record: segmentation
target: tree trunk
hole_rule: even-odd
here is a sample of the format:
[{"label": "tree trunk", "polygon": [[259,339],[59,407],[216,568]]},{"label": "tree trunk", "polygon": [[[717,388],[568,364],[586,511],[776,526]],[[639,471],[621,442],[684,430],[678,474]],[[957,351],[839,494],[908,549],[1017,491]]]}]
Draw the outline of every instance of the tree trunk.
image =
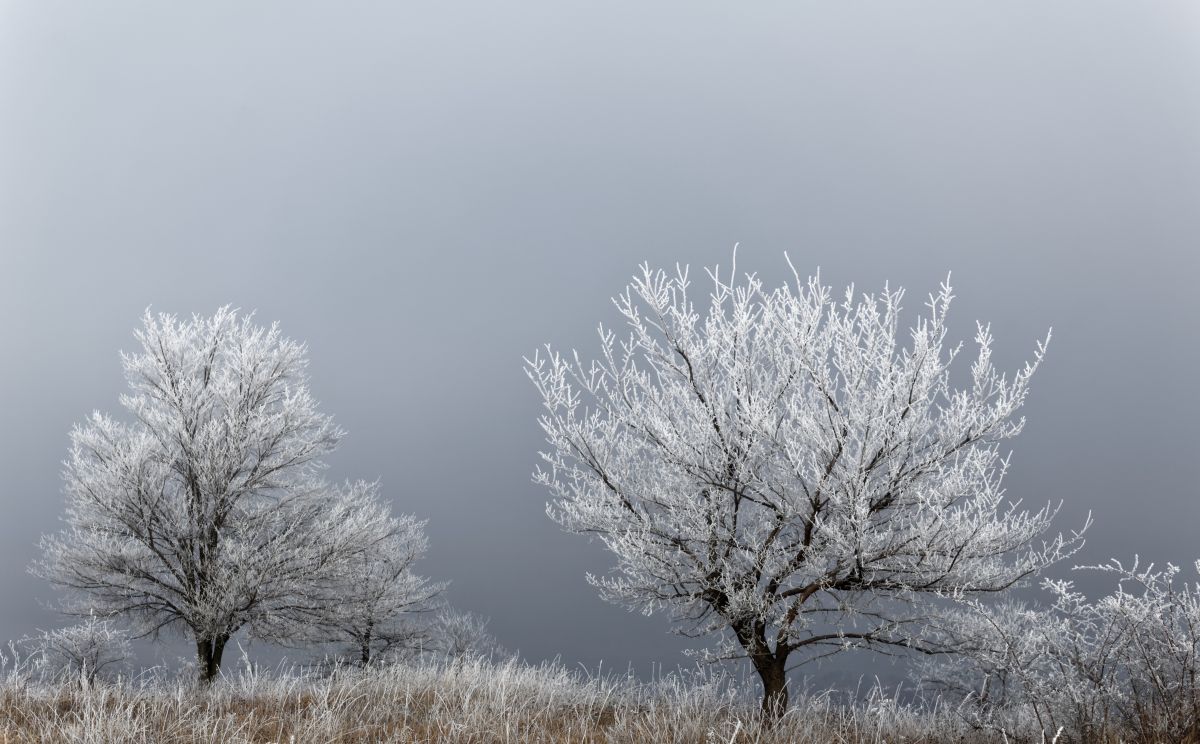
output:
[{"label": "tree trunk", "polygon": [[762,710],[765,717],[773,722],[783,715],[787,708],[789,700],[787,682],[786,663],[792,647],[780,645],[772,652],[766,638],[766,625],[762,621],[752,620],[734,624],[732,628],[738,640],[746,652],[760,678],[763,688]]},{"label": "tree trunk", "polygon": [[218,675],[224,648],[228,640],[228,636],[218,636],[211,639],[197,639],[196,643],[199,680],[205,686],[209,685]]},{"label": "tree trunk", "polygon": [[789,700],[788,682],[786,672],[786,656],[780,657],[772,653],[758,657],[752,657],[753,664],[762,684],[763,689],[762,710],[766,718],[772,721],[776,720],[783,715],[787,708]]}]

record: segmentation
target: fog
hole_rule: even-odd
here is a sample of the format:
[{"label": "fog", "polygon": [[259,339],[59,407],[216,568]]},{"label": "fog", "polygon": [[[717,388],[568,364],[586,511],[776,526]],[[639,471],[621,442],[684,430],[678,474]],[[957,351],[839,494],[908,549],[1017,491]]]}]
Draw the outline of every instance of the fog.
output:
[{"label": "fog", "polygon": [[[954,2],[894,4],[526,3],[6,3],[0,7],[0,466],[0,640],[55,626],[54,590],[26,573],[40,535],[57,529],[64,501],[59,477],[71,425],[96,409],[116,412],[123,382],[118,358],[145,308],[190,315],[232,303],[310,343],[312,390],[350,435],[331,462],[330,478],[378,478],[397,509],[430,519],[427,575],[452,581],[451,601],[492,618],[491,631],[528,658],[621,669],[687,663],[666,622],[602,603],[583,578],[612,564],[600,545],[563,532],[543,514],[547,494],[529,482],[541,443],[538,400],[520,360],[544,342],[594,351],[596,323],[617,318],[609,302],[641,263],[727,265],[736,242],[739,266],[776,284],[790,277],[783,255],[835,285],[906,285],[911,310],[953,270],[953,329],[969,339],[976,319],[992,321],[1000,364],[1015,368],[1051,325],[1055,336],[1025,411],[1030,423],[1015,443],[1009,493],[1032,504],[1063,500],[1063,529],[1096,515],[1083,561],[1115,555],[1189,563],[1196,558],[1199,337],[1195,304],[1200,208],[1200,6],[1187,2]],[[831,664],[823,674],[875,669],[861,658]]]}]

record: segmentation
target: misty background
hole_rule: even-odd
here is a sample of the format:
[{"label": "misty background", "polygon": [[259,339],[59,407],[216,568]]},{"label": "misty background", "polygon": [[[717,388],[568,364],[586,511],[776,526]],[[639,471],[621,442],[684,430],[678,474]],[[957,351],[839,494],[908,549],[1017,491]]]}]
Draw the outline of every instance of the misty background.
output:
[{"label": "misty background", "polygon": [[[1001,366],[1016,368],[1051,324],[1055,336],[1025,412],[1030,423],[1014,444],[1009,494],[1032,505],[1063,499],[1062,529],[1097,518],[1080,563],[1116,556],[1189,564],[1199,556],[1197,279],[1200,230],[1200,6],[1192,2],[622,3],[27,2],[0,1],[0,641],[58,625],[51,588],[26,573],[40,535],[60,528],[60,472],[71,425],[97,408],[116,413],[124,385],[118,357],[145,310],[206,314],[229,302],[309,343],[313,392],[349,435],[330,463],[330,479],[379,478],[397,510],[429,519],[430,552],[421,572],[450,581],[453,604],[488,616],[499,642],[527,657],[622,670],[688,663],[663,617],[646,618],[600,601],[583,576],[612,565],[602,546],[563,532],[543,514],[547,494],[529,483],[540,445],[539,402],[521,363],[542,342],[594,352],[596,323],[617,319],[609,303],[641,262],[727,266],[736,242],[739,269],[758,271],[772,286],[791,277],[782,254],[836,286],[906,285],[912,312],[952,269],[957,296],[950,327],[968,341],[976,319],[992,321]],[[821,675],[874,667],[862,657],[827,664]],[[1108,578],[1079,576],[1083,588],[1109,588]]]}]

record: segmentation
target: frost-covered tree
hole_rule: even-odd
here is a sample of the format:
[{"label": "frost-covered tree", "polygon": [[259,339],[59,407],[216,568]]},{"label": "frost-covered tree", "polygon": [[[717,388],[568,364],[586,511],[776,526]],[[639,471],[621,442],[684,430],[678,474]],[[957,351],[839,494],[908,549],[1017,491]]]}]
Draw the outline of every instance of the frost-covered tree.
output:
[{"label": "frost-covered tree", "polygon": [[431,635],[429,618],[436,609],[435,601],[448,585],[434,582],[415,573],[414,566],[425,554],[428,544],[424,531],[425,522],[408,516],[392,519],[391,534],[352,562],[344,575],[339,600],[330,606],[319,622],[315,638],[320,641],[342,645],[347,649],[342,658],[362,665],[417,652],[429,644]]},{"label": "frost-covered tree", "polygon": [[126,631],[109,620],[90,616],[85,620],[73,626],[41,632],[29,642],[39,670],[44,676],[53,680],[75,682],[85,687],[91,687],[100,676],[124,664],[132,653]]},{"label": "frost-covered tree", "polygon": [[722,636],[711,658],[748,657],[764,685],[764,710],[775,715],[787,705],[787,666],[851,647],[934,649],[922,631],[936,605],[918,600],[939,595],[969,596],[1003,591],[1073,550],[1080,535],[1043,539],[1058,509],[1020,510],[1005,495],[1001,482],[1009,464],[1000,444],[1020,432],[1024,420],[1017,415],[1046,346],[1011,376],[995,370],[988,326],[976,327],[977,352],[966,388],[953,385],[950,371],[960,347],[947,342],[948,284],[929,297],[928,314],[900,335],[902,289],[857,297],[851,287],[839,303],[818,278],[766,290],[758,277],[708,271],[712,286],[697,309],[685,267],[671,274],[646,266],[614,303],[629,331],[626,337],[600,326],[600,354],[593,362],[547,349],[526,360],[526,370],[545,403],[540,422],[550,446],[533,478],[552,492],[548,514],[569,530],[600,538],[618,559],[616,575],[588,578],[606,598],[649,613],[669,607],[682,634]]},{"label": "frost-covered tree", "polygon": [[320,478],[321,458],[334,449],[343,433],[320,411],[307,386],[305,345],[283,337],[276,325],[262,327],[224,307],[214,315],[186,320],[147,312],[136,335],[142,349],[121,356],[129,389],[119,400],[128,413],[125,421],[98,412],[71,432],[72,446],[64,469],[67,529],[43,540],[44,557],[32,570],[71,593],[65,604],[69,612],[127,617],[137,635],[153,635],[167,628],[182,631],[194,639],[201,681],[210,681],[217,674],[226,642],[242,628],[261,639],[285,641],[303,632],[335,601],[353,562],[394,533],[397,525],[377,505],[370,490],[357,486],[331,488]]}]

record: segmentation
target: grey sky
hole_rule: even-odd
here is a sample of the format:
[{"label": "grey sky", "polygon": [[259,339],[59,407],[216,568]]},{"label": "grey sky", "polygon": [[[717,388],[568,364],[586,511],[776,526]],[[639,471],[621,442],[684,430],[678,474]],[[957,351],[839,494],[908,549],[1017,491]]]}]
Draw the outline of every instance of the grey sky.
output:
[{"label": "grey sky", "polygon": [[38,603],[54,593],[24,572],[38,535],[58,528],[59,472],[71,424],[96,408],[114,411],[123,386],[118,361],[143,308],[203,314],[232,302],[310,342],[314,392],[351,434],[332,462],[332,477],[379,477],[399,509],[431,519],[428,575],[452,580],[455,603],[491,616],[500,641],[531,656],[618,667],[681,661],[664,623],[600,603],[582,575],[609,565],[600,547],[561,532],[543,514],[545,495],[528,482],[540,443],[537,396],[523,376],[520,358],[544,340],[594,350],[594,328],[638,262],[724,264],[740,240],[739,266],[782,281],[785,249],[802,271],[820,267],[827,281],[875,288],[886,279],[908,286],[910,309],[952,269],[959,298],[952,325],[966,336],[977,318],[992,320],[1002,363],[1020,363],[1049,324],[1056,335],[1026,411],[1031,424],[1017,441],[1009,492],[1035,503],[1065,498],[1064,528],[1094,509],[1097,521],[1084,558],[1132,555],[1189,562],[1200,555],[1196,542],[1200,347],[1195,294],[1200,230],[1200,6],[1192,2],[1060,2],[756,3],[577,3],[0,2],[0,412],[0,640],[56,622]]}]

